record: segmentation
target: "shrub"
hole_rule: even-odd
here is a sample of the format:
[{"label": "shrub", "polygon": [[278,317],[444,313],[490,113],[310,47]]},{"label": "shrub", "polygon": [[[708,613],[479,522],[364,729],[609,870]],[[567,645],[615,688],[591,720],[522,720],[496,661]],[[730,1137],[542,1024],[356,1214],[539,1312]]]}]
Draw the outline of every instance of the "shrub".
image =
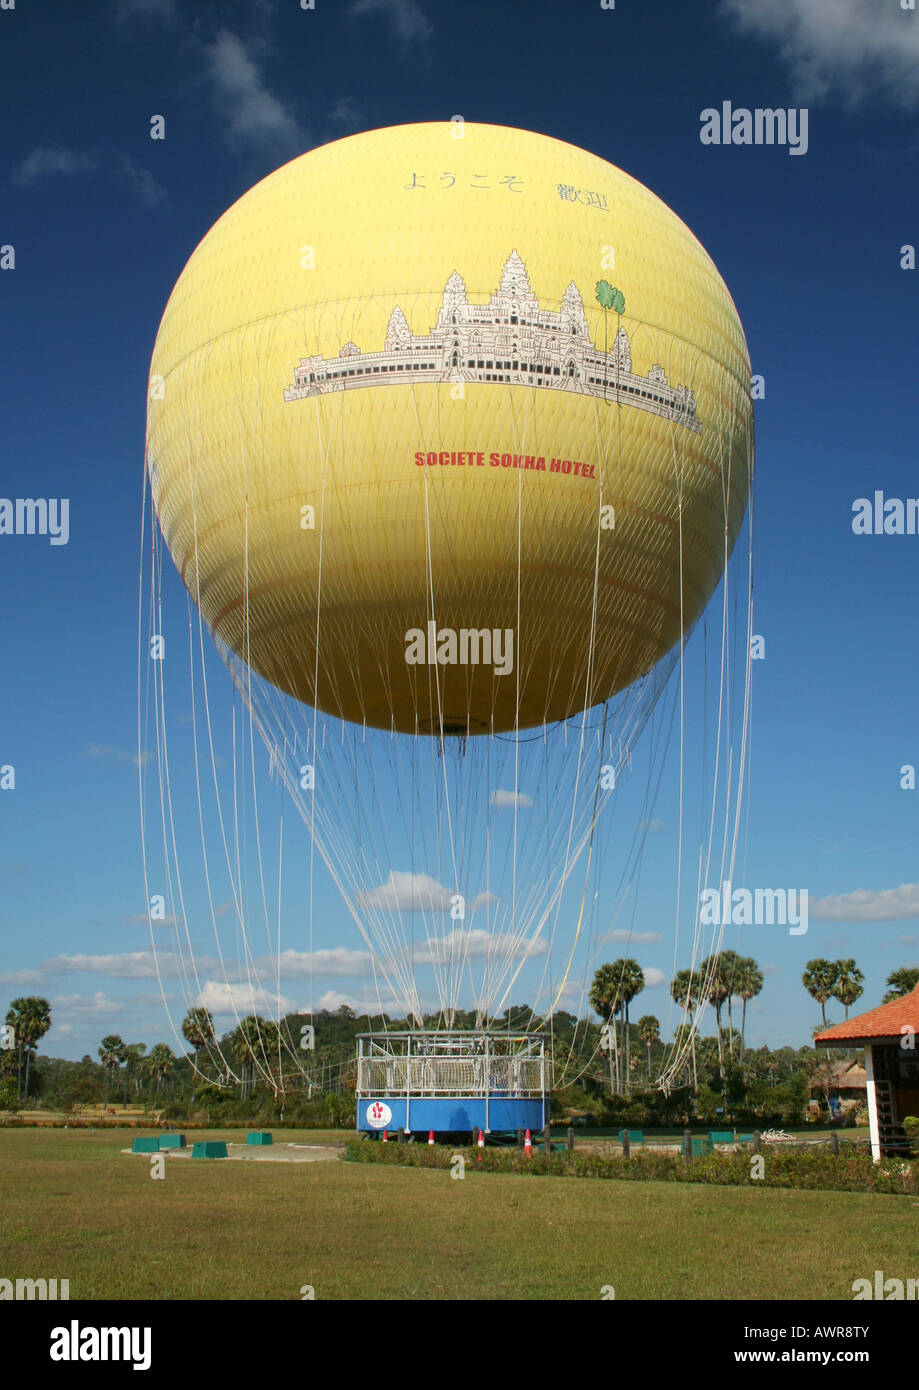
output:
[{"label": "shrub", "polygon": [[598,1153],[589,1145],[563,1153],[534,1152],[529,1160],[519,1149],[485,1148],[479,1161],[476,1149],[439,1145],[387,1143],[363,1140],[346,1144],[345,1154],[347,1161],[448,1170],[456,1153],[466,1158],[466,1174],[499,1172],[538,1177],[547,1175],[608,1180],[684,1182],[734,1186],[786,1188],[806,1190],[867,1191],[897,1195],[919,1195],[919,1171],[916,1166],[894,1159],[875,1165],[868,1154],[847,1145],[837,1158],[827,1151],[803,1153],[765,1146],[765,1172],[762,1180],[751,1177],[750,1152],[708,1154],[687,1165],[681,1154],[644,1149],[628,1160]]},{"label": "shrub", "polygon": [[327,1097],[328,1108],[332,1125],[336,1127],[347,1128],[354,1128],[356,1121],[356,1104],[353,1096],[331,1093]]},{"label": "shrub", "polygon": [[236,1098],[232,1093],[208,1082],[204,1082],[196,1087],[194,1091],[194,1101],[200,1106],[204,1106],[209,1109],[224,1108],[233,1104]]}]

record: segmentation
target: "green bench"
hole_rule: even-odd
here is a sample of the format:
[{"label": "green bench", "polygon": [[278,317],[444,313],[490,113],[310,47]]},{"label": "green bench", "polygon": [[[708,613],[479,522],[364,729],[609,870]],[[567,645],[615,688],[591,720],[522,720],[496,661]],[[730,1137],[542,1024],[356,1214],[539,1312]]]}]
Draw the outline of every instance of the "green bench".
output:
[{"label": "green bench", "polygon": [[273,1142],[273,1137],[271,1132],[261,1131],[250,1131],[247,1135],[247,1145],[271,1145]]},{"label": "green bench", "polygon": [[[712,1143],[710,1138],[705,1136],[691,1136],[691,1156],[703,1156],[712,1152],[713,1148]],[[681,1146],[681,1154],[686,1155],[686,1140],[684,1136]]]},{"label": "green bench", "polygon": [[728,1144],[734,1142],[734,1130],[728,1131],[720,1130],[722,1131],[710,1131],[708,1137],[711,1145],[718,1144]]},{"label": "green bench", "polygon": [[624,1129],[619,1131],[619,1142],[622,1143],[625,1136],[627,1135],[630,1144],[643,1144],[644,1140],[643,1131],[640,1130]]},{"label": "green bench", "polygon": [[159,1149],[164,1150],[182,1148],[186,1148],[186,1139],[184,1134],[176,1133],[167,1133],[159,1136]]},{"label": "green bench", "polygon": [[132,1153],[154,1153],[159,1151],[159,1136],[151,1137],[135,1137],[133,1141],[132,1148]]},{"label": "green bench", "polygon": [[192,1158],[227,1158],[227,1147],[225,1141],[196,1141],[193,1147]]}]

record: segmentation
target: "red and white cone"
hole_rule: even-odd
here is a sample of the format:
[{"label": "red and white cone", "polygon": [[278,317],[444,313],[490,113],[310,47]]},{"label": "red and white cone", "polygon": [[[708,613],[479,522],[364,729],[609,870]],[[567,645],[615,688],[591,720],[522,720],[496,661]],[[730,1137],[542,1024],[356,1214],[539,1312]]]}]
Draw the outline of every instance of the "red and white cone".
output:
[{"label": "red and white cone", "polygon": [[532,1144],[531,1133],[529,1129],[527,1129],[525,1134],[524,1147],[524,1152],[527,1158],[531,1157],[532,1151]]},{"label": "red and white cone", "polygon": [[434,1146],[435,1142],[433,1129],[429,1131],[428,1142],[427,1140],[429,1146]]},{"label": "red and white cone", "polygon": [[382,1142],[387,1144],[388,1140],[388,1132],[384,1129],[382,1132]]},{"label": "red and white cone", "polygon": [[482,1152],[485,1147],[485,1143],[483,1131],[480,1129],[478,1134],[477,1147],[477,1161],[482,1162]]}]

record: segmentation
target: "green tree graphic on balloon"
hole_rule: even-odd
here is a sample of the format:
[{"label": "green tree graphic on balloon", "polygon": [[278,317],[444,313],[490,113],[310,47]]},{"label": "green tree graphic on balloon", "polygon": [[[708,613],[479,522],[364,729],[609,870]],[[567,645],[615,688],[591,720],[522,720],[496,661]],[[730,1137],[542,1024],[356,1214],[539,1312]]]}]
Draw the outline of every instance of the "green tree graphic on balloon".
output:
[{"label": "green tree graphic on balloon", "polygon": [[[613,309],[617,315],[617,341],[619,331],[621,327],[621,317],[625,310],[625,298],[623,292],[605,280],[598,281],[596,287],[596,299],[604,310],[604,399],[606,395],[608,364],[608,310]],[[619,359],[617,354],[617,397],[618,395],[618,377]]]},{"label": "green tree graphic on balloon", "polygon": [[611,308],[615,310],[620,317],[625,309],[625,299],[623,293],[617,288],[610,285],[608,281],[602,280],[596,284],[596,297],[601,306],[607,310]]}]

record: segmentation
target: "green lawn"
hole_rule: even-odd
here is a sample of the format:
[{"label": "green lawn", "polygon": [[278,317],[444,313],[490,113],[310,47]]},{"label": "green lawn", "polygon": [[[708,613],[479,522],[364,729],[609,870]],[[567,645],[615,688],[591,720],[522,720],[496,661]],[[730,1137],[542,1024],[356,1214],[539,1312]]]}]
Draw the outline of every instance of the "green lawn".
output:
[{"label": "green lawn", "polygon": [[[301,1285],[312,1284],[317,1298],[402,1299],[596,1299],[603,1285],[614,1285],[617,1299],[741,1298],[852,1299],[852,1281],[881,1269],[888,1276],[916,1277],[919,1267],[916,1201],[902,1197],[476,1174],[456,1182],[446,1172],[329,1162],[294,1165],[167,1160],[165,1180],[152,1181],[148,1158],[122,1155],[128,1134],[0,1129],[0,1277],[69,1277],[71,1298],[298,1298]],[[313,1144],[343,1132],[288,1131],[282,1138]],[[245,1132],[216,1131],[208,1136],[238,1140]]]}]

